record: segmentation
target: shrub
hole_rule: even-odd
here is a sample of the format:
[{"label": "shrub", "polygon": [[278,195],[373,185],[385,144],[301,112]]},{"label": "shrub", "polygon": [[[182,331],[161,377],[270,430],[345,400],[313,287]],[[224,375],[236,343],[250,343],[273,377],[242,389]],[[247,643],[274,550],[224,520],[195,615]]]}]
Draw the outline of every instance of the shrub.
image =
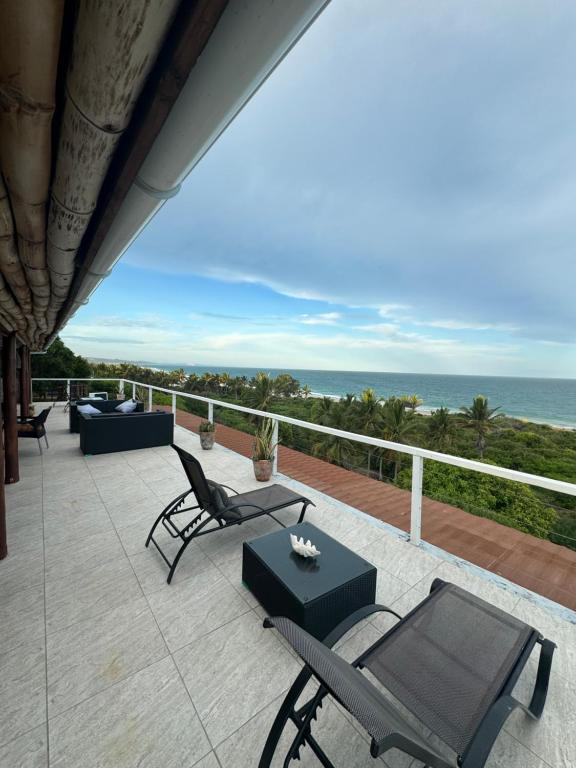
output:
[{"label": "shrub", "polygon": [[[429,497],[458,507],[474,514],[489,517],[509,526],[541,538],[547,538],[556,522],[557,513],[540,501],[529,486],[488,475],[435,462],[425,461],[423,493]],[[409,488],[411,484],[411,471],[405,471],[399,474],[399,486]]]}]

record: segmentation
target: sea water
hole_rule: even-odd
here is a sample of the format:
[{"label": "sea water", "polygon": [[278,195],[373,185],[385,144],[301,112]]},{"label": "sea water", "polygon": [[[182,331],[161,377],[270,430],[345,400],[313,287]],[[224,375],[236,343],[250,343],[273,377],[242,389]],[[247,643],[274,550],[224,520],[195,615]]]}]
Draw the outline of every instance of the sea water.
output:
[{"label": "sea water", "polygon": [[381,397],[417,394],[423,401],[422,411],[426,411],[443,406],[455,410],[470,404],[475,396],[481,394],[488,398],[490,407],[499,406],[502,412],[514,417],[566,427],[576,428],[576,379],[562,379],[428,374],[336,371],[214,366],[155,365],[166,370],[181,367],[189,374],[201,375],[206,372],[222,373],[226,372],[233,376],[252,377],[261,369],[273,376],[288,373],[310,388],[314,394],[343,396],[350,392],[358,396],[364,389],[371,388]]}]

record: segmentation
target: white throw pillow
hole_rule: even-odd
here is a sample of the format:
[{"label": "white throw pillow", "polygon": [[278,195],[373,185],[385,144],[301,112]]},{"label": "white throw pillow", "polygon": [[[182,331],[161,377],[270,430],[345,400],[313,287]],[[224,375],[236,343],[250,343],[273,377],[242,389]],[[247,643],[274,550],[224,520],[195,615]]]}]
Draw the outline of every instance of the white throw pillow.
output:
[{"label": "white throw pillow", "polygon": [[77,409],[80,413],[92,415],[95,414],[101,414],[101,411],[89,404],[84,404],[86,405],[81,405],[77,406]]},{"label": "white throw pillow", "polygon": [[124,401],[114,409],[123,413],[130,413],[135,410],[137,406],[137,402],[132,399]]}]

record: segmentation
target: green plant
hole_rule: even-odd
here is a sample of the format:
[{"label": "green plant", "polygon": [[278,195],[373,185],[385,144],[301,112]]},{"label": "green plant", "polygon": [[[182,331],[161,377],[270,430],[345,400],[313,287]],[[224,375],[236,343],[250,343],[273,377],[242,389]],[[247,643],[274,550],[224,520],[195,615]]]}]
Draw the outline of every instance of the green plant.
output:
[{"label": "green plant", "polygon": [[427,430],[431,448],[441,451],[445,451],[450,448],[454,440],[455,434],[455,426],[454,422],[450,416],[447,408],[443,407],[432,411],[427,423]]},{"label": "green plant", "polygon": [[199,432],[210,433],[215,432],[216,426],[214,422],[206,420],[202,420],[198,428]]},{"label": "green plant", "polygon": [[460,410],[464,425],[476,432],[477,441],[476,445],[479,457],[484,459],[484,452],[486,445],[487,436],[495,427],[494,420],[500,417],[497,413],[499,407],[489,409],[488,400],[484,395],[478,395],[473,399],[472,407],[463,406]]},{"label": "green plant", "polygon": [[274,458],[274,453],[277,443],[274,442],[274,422],[269,419],[264,419],[258,427],[255,434],[252,457],[254,461],[272,461]]},{"label": "green plant", "polygon": [[[497,477],[459,468],[433,461],[426,461],[423,480],[423,495],[454,506],[477,515],[493,519],[501,523],[541,538],[548,538],[551,531],[555,529],[557,514],[554,510],[541,502],[529,486]],[[398,485],[403,488],[411,488],[411,470],[403,470],[398,477]]]},{"label": "green plant", "polygon": [[[382,409],[383,427],[383,435],[384,439],[397,443],[405,443],[407,438],[414,430],[416,423],[416,417],[413,411],[407,410],[403,401],[397,398],[391,397],[385,403]],[[396,480],[401,467],[402,457],[401,453],[394,451],[389,451],[390,457],[394,463],[394,472],[393,479]]]},{"label": "green plant", "polygon": [[563,511],[558,514],[557,518],[552,527],[549,538],[553,542],[576,550],[576,513],[572,511]]}]

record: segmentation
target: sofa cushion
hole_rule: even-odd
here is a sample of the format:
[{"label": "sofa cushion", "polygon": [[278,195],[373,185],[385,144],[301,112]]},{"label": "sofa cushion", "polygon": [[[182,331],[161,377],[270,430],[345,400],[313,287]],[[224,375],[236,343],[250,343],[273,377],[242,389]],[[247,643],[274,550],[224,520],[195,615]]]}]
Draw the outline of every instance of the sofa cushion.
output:
[{"label": "sofa cushion", "polygon": [[121,405],[116,406],[115,410],[124,413],[131,413],[136,409],[137,405],[137,401],[133,399],[129,399],[120,404]]},{"label": "sofa cushion", "polygon": [[100,415],[101,411],[93,406],[89,404],[84,404],[86,405],[81,405],[77,406],[78,412],[89,415],[93,415],[95,414]]}]

